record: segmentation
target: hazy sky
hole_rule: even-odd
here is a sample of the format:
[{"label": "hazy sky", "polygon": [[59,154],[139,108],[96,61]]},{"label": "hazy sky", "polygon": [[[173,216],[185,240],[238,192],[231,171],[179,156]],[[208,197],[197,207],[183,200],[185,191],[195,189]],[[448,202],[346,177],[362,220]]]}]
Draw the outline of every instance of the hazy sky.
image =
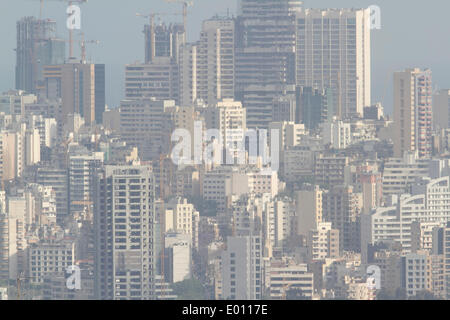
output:
[{"label": "hazy sky", "polygon": [[[439,0],[418,1],[414,0],[305,0],[305,7],[353,7],[360,8],[375,4],[382,8],[382,30],[375,30],[372,34],[372,102],[382,101],[389,111],[392,106],[392,72],[409,67],[431,68],[434,76],[434,87],[450,88],[450,20],[448,16],[450,5],[449,1]],[[86,39],[100,40],[102,44],[88,47],[88,55],[97,63],[105,63],[107,67],[107,101],[110,107],[116,107],[124,95],[123,91],[124,65],[144,58],[144,40],[142,31],[145,20],[135,16],[139,12],[180,12],[181,6],[177,4],[168,4],[163,0],[90,0],[87,4],[82,5],[82,28],[86,35]],[[24,15],[39,15],[39,0],[0,0],[0,92],[14,87],[14,76],[16,37],[15,22]],[[194,0],[195,5],[190,8],[188,40],[197,40],[202,20],[217,14],[225,15],[229,8],[231,15],[236,12],[237,0]],[[45,0],[44,16],[58,20],[59,36],[69,37],[65,26],[65,0]],[[167,17],[171,22],[182,17]]]}]

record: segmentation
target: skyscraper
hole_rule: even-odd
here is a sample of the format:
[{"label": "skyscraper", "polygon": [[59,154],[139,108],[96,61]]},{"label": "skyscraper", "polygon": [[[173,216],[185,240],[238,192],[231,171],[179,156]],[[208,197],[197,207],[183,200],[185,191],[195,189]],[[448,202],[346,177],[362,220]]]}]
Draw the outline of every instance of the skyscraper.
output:
[{"label": "skyscraper", "polygon": [[105,76],[105,65],[99,64],[80,63],[79,61],[71,61],[70,63],[59,65],[50,65],[44,67],[43,76],[44,79],[42,89],[45,97],[49,99],[62,98],[62,119],[66,119],[68,115],[76,113],[81,115],[87,124],[102,123],[102,118],[106,103]]},{"label": "skyscraper", "polygon": [[16,89],[25,91],[31,93],[36,93],[37,86],[42,79],[42,70],[45,65],[63,64],[65,60],[65,41],[56,38],[56,21],[50,20],[38,20],[33,17],[26,17],[17,22],[17,37],[16,60]]},{"label": "skyscraper", "polygon": [[335,94],[336,108],[335,113],[340,117],[345,117],[358,115],[362,117],[364,108],[371,105],[371,54],[370,9],[305,9],[296,12],[296,81],[298,85],[324,89],[332,88]]},{"label": "skyscraper", "polygon": [[413,69],[408,69],[402,72],[396,72],[394,75],[394,119],[395,123],[394,130],[394,153],[395,157],[402,157],[405,151],[418,151],[420,157],[426,157],[431,155],[432,149],[432,123],[433,119],[432,114],[432,74],[430,69],[423,70],[415,68]]},{"label": "skyscraper", "polygon": [[129,100],[137,100],[145,98],[155,98],[159,100],[175,100],[177,104],[179,100],[179,70],[177,62],[169,57],[155,57],[152,61],[147,64],[143,64],[139,63],[126,66],[125,75],[125,97]]},{"label": "skyscraper", "polygon": [[236,29],[236,99],[242,101],[247,110],[247,123],[249,128],[267,128],[272,119],[272,100],[287,90],[284,86],[295,83],[295,44],[296,40],[295,21],[295,12],[301,10],[302,2],[295,0],[241,0]]},{"label": "skyscraper", "polygon": [[188,44],[181,49],[180,64],[180,97],[182,106],[189,106],[197,99],[201,99],[207,104],[213,104],[223,99],[233,99],[235,91],[235,22],[232,18],[216,16],[203,22],[202,29],[199,41],[193,44]]},{"label": "skyscraper", "polygon": [[222,268],[223,290],[223,298],[231,300],[257,300],[262,298],[262,261],[261,257],[262,251],[261,236],[244,236],[242,237],[227,237],[227,250],[222,253]]},{"label": "skyscraper", "polygon": [[154,292],[153,288],[157,253],[155,253],[156,234],[155,229],[155,181],[151,167],[143,166],[107,166],[96,175],[96,188],[97,194],[95,204],[95,220],[96,253],[95,286],[96,298],[111,300],[149,300],[153,298]]},{"label": "skyscraper", "polygon": [[152,62],[157,57],[168,57],[173,58],[174,61],[178,61],[180,47],[186,43],[186,34],[183,25],[177,24],[171,24],[169,25],[161,24],[156,26],[146,25],[144,29],[145,39],[145,63],[148,64]]}]

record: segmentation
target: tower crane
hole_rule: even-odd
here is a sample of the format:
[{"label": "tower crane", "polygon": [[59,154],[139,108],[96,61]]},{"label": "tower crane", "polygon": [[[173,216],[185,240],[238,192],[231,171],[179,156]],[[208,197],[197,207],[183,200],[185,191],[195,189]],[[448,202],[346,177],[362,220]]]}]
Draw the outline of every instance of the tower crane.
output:
[{"label": "tower crane", "polygon": [[188,7],[194,6],[194,2],[193,1],[181,0],[164,0],[168,3],[181,3],[183,6],[182,12],[183,16],[183,23],[185,32],[187,32],[187,25]]},{"label": "tower crane", "polygon": [[[96,45],[100,44],[100,41],[98,40],[85,40],[85,35],[82,31],[80,34],[81,36],[81,40],[73,41],[72,39],[72,44],[76,42],[77,43],[80,45],[80,49],[81,61],[83,63],[85,63],[87,58],[87,44],[96,44]],[[70,40],[65,40],[65,42],[70,42]]]},{"label": "tower crane", "polygon": [[80,44],[81,54],[81,61],[84,63],[86,60],[86,45],[89,44],[96,44],[96,45],[100,44],[100,41],[98,40],[85,40],[85,36],[84,33],[81,33],[82,38],[79,43]]},{"label": "tower crane", "polygon": [[[69,29],[69,45],[70,43],[69,50],[69,58],[73,57],[73,30],[71,29]],[[81,4],[86,3],[89,1],[87,0],[52,0],[53,1],[63,2],[67,2],[68,4],[68,6],[72,6],[74,3]],[[42,19],[44,3],[44,0],[40,0],[40,19]],[[50,0],[45,0],[46,1],[50,1]]]}]

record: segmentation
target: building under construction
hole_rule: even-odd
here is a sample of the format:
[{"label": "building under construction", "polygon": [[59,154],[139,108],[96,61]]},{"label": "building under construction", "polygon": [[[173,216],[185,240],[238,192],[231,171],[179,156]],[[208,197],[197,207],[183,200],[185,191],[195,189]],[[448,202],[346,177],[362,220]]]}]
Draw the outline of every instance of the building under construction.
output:
[{"label": "building under construction", "polygon": [[17,37],[16,60],[16,89],[25,91],[31,93],[35,93],[39,83],[42,79],[42,70],[43,66],[48,65],[63,64],[65,60],[65,41],[56,37],[56,21],[48,19],[40,20],[33,17],[25,17],[17,22]]}]

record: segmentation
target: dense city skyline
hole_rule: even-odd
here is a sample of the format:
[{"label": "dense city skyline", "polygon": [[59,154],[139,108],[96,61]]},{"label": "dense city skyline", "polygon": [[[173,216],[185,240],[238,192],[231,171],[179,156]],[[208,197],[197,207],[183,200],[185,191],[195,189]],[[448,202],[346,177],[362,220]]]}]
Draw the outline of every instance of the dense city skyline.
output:
[{"label": "dense city skyline", "polygon": [[[133,0],[125,4],[103,0],[64,0],[54,4],[49,0],[17,0],[0,19],[0,128],[0,300],[215,300],[220,301],[333,300],[450,300],[450,48],[446,26],[439,21],[448,5],[419,7],[419,3],[352,1],[337,1],[267,0],[242,0],[230,2],[207,0]],[[219,309],[213,303],[208,307],[185,305],[167,312],[185,316],[252,313],[245,304]],[[253,304],[267,315],[269,305]]]},{"label": "dense city skyline", "polygon": [[[393,94],[392,95],[393,72],[402,70],[412,65],[424,68],[430,68],[433,72],[434,86],[441,88],[449,87],[447,75],[450,71],[450,64],[445,60],[450,54],[450,43],[435,41],[433,39],[445,39],[450,22],[445,15],[450,4],[437,0],[430,0],[425,7],[421,1],[355,0],[342,0],[337,4],[335,0],[305,0],[305,7],[325,8],[329,7],[366,8],[372,4],[380,5],[382,12],[382,29],[372,32],[372,103],[380,101],[384,104],[387,113],[392,114]],[[102,23],[95,17],[100,16],[107,0],[92,0],[82,5],[83,21],[83,29],[87,39],[101,40],[101,44],[88,47],[88,56],[93,57],[94,63],[105,63],[108,77],[107,86],[107,102],[110,107],[117,107],[124,96],[123,80],[124,76],[124,65],[136,61],[143,61],[143,25],[148,22],[134,15],[139,12],[146,13],[153,11],[160,12],[180,12],[180,6],[176,4],[168,4],[161,0],[132,0],[133,6],[123,6],[113,1],[108,1],[109,18],[102,17]],[[14,81],[10,75],[14,73],[15,57],[13,49],[15,48],[15,33],[8,31],[20,17],[30,15],[39,16],[39,0],[4,0],[0,5],[1,10],[9,13],[0,22],[0,36],[3,40],[5,50],[0,51],[0,91],[5,91],[14,87]],[[231,15],[236,14],[238,0],[198,0],[189,11],[188,41],[197,40],[202,20],[210,18],[215,14],[226,15],[228,8]],[[57,20],[59,35],[67,40],[69,34],[65,28],[65,5],[54,1],[47,1],[44,8],[44,16]],[[182,21],[180,16],[163,16],[161,20]],[[123,19],[124,23],[107,23]]]}]

